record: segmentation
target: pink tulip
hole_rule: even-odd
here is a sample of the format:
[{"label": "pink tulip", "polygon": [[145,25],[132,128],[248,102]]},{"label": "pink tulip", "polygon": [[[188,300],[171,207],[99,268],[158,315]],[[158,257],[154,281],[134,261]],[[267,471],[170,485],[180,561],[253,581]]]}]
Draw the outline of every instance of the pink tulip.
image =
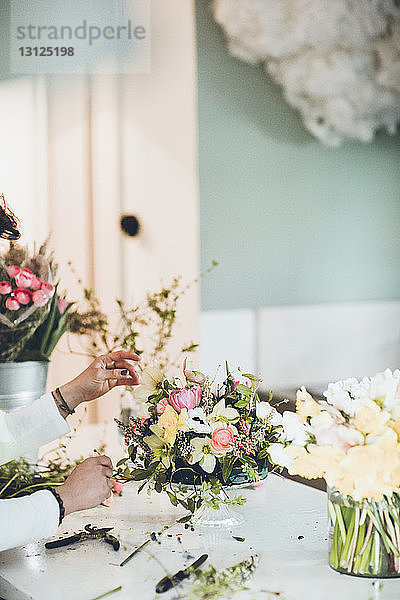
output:
[{"label": "pink tulip", "polygon": [[41,307],[46,305],[49,299],[49,296],[42,290],[38,290],[32,293],[32,300],[35,305]]},{"label": "pink tulip", "polygon": [[40,289],[42,285],[42,280],[38,277],[34,276],[30,285],[30,289],[34,290],[35,291]]},{"label": "pink tulip", "polygon": [[187,359],[185,358],[183,365],[183,371],[186,378],[189,382],[198,384],[202,386],[203,386],[206,380],[206,378],[204,374],[200,372],[195,373],[188,368],[187,363]]},{"label": "pink tulip", "polygon": [[10,293],[12,289],[11,283],[8,281],[1,281],[0,284],[0,293],[1,295],[5,295]]},{"label": "pink tulip", "polygon": [[31,292],[28,290],[24,288],[16,288],[14,291],[14,296],[18,302],[22,305],[26,305],[30,303],[32,298]]},{"label": "pink tulip", "polygon": [[55,289],[53,285],[47,282],[42,282],[41,287],[41,291],[42,291],[50,298],[54,295],[55,291]]},{"label": "pink tulip", "polygon": [[158,415],[159,415],[163,414],[168,404],[168,400],[167,398],[163,398],[157,403],[156,407],[156,411]]},{"label": "pink tulip", "polygon": [[246,380],[242,382],[239,380],[234,380],[234,390],[236,390],[239,384],[240,385],[246,385],[247,387],[251,387],[250,381]]},{"label": "pink tulip", "polygon": [[218,427],[213,431],[210,444],[213,449],[220,454],[225,454],[233,450],[235,441],[235,434],[237,434],[237,431],[235,427],[231,425],[224,426]]},{"label": "pink tulip", "polygon": [[113,478],[111,478],[112,486],[113,484],[112,490],[113,494],[118,495],[122,495],[122,493],[124,485],[120,482],[116,480]]},{"label": "pink tulip", "polygon": [[20,267],[16,266],[10,266],[7,268],[8,274],[9,276],[13,278],[21,271]]},{"label": "pink tulip", "polygon": [[23,269],[15,275],[15,281],[18,287],[22,288],[26,288],[30,287],[31,284],[34,276],[32,272],[28,269]]},{"label": "pink tulip", "polygon": [[64,298],[59,298],[58,302],[58,306],[60,314],[62,314],[65,312],[67,304]]},{"label": "pink tulip", "polygon": [[201,394],[201,388],[197,385],[190,389],[185,388],[172,392],[169,397],[169,402],[178,413],[180,413],[181,409],[185,408],[188,410],[192,409],[198,406],[200,402]]},{"label": "pink tulip", "polygon": [[7,309],[13,311],[17,311],[20,307],[20,305],[18,301],[13,297],[8,297],[6,300],[5,304]]}]

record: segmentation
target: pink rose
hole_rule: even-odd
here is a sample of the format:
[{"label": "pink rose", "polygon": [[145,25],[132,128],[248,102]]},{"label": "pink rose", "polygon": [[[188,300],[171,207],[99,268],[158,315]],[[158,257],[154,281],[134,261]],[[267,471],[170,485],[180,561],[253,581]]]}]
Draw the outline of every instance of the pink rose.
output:
[{"label": "pink rose", "polygon": [[112,490],[113,494],[118,495],[122,495],[122,493],[124,485],[120,482],[116,480],[113,478],[111,478],[112,486],[113,484]]},{"label": "pink rose", "polygon": [[20,305],[18,301],[13,297],[8,297],[6,300],[5,304],[7,309],[13,311],[17,311],[20,307]]},{"label": "pink rose", "polygon": [[38,277],[34,276],[30,285],[30,289],[34,290],[35,291],[40,289],[42,285],[42,280]]},{"label": "pink rose", "polygon": [[42,290],[36,290],[38,291],[34,291],[32,295],[32,299],[33,303],[37,306],[42,307],[46,305],[49,299],[49,296]]},{"label": "pink rose", "polygon": [[20,267],[16,266],[9,266],[7,269],[9,276],[13,278],[21,271]]},{"label": "pink rose", "polygon": [[60,314],[62,314],[65,312],[67,304],[64,298],[59,298],[58,302],[58,306]]},{"label": "pink rose", "polygon": [[47,282],[42,282],[41,287],[41,291],[43,291],[46,295],[47,293],[48,298],[50,298],[54,295],[55,289],[53,285]]},{"label": "pink rose", "polygon": [[0,293],[1,295],[5,295],[10,293],[12,289],[11,284],[9,281],[1,281],[0,284]]},{"label": "pink rose", "polygon": [[180,413],[181,409],[185,408],[188,410],[192,409],[198,406],[200,402],[201,394],[201,388],[197,385],[190,389],[185,388],[172,392],[169,397],[169,402],[176,411]]},{"label": "pink rose", "polygon": [[22,288],[26,288],[30,287],[31,284],[34,276],[32,272],[28,269],[23,269],[15,275],[15,281],[18,287]]},{"label": "pink rose", "polygon": [[157,414],[159,415],[163,414],[168,404],[168,400],[167,398],[163,398],[157,403],[156,408]]},{"label": "pink rose", "polygon": [[32,298],[31,293],[30,291],[24,288],[16,288],[14,291],[14,296],[18,302],[22,305],[26,305],[30,303]]},{"label": "pink rose", "polygon": [[234,448],[234,439],[237,432],[236,427],[229,425],[225,426],[218,427],[213,431],[211,439],[211,446],[214,450],[220,454],[225,454],[230,451]]}]

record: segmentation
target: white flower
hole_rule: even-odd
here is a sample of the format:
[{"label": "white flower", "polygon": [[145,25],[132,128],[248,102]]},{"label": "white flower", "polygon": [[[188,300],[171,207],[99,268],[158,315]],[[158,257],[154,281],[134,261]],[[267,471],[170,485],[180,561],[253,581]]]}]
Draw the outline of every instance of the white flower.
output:
[{"label": "white flower", "polygon": [[328,390],[324,392],[324,396],[327,398],[327,402],[339,410],[352,417],[354,416],[356,411],[363,406],[368,405],[369,399],[369,382],[368,378],[364,378],[360,383],[356,378],[349,378],[349,379],[328,384]]},{"label": "white flower", "polygon": [[391,369],[387,369],[382,373],[378,373],[371,379],[369,393],[370,399],[383,406],[389,411],[394,419],[400,419],[400,371],[396,370],[392,373]]},{"label": "white flower", "polygon": [[268,420],[268,424],[275,426],[282,425],[283,420],[282,417],[275,408],[270,405],[268,401],[256,402],[256,415],[259,419],[264,420]]},{"label": "white flower", "polygon": [[239,412],[235,409],[231,407],[225,407],[225,399],[223,398],[215,405],[211,414],[209,417],[209,421],[220,422],[218,421],[225,422],[236,422],[239,418]]},{"label": "white flower", "polygon": [[216,463],[216,457],[212,453],[212,449],[210,444],[211,440],[209,437],[199,437],[191,439],[192,454],[188,462],[192,464],[198,463],[205,472],[210,473],[214,471]]},{"label": "white flower", "polygon": [[294,459],[288,455],[285,451],[285,447],[281,444],[277,443],[272,443],[268,448],[268,453],[272,462],[283,467],[289,468],[293,463]]},{"label": "white flower", "polygon": [[307,441],[308,437],[306,428],[302,423],[300,418],[298,414],[286,410],[283,414],[283,427],[286,440],[291,441],[295,445],[299,445],[304,446]]},{"label": "white flower", "polygon": [[149,396],[157,392],[157,385],[164,380],[164,375],[159,368],[155,365],[143,369],[141,376],[141,384],[134,387],[132,393],[134,398],[142,402],[146,402]]},{"label": "white flower", "polygon": [[362,433],[353,427],[346,424],[338,424],[332,419],[329,423],[327,418],[325,424],[322,419],[318,423],[313,419],[311,420],[312,432],[315,436],[317,445],[322,446],[334,445],[346,452],[352,446],[364,444],[364,437]]},{"label": "white flower", "polygon": [[186,426],[191,430],[197,433],[211,433],[211,428],[207,422],[207,418],[204,410],[200,407],[196,407],[188,411],[188,417],[186,422]]}]

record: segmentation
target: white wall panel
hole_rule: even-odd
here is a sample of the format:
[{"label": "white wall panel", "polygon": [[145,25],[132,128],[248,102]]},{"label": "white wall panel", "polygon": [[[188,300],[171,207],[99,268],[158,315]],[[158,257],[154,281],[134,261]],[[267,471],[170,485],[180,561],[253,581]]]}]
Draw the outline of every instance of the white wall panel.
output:
[{"label": "white wall panel", "polygon": [[259,365],[267,386],[273,388],[325,383],[346,377],[370,375],[387,367],[396,368],[400,367],[400,301],[322,305],[267,307],[259,309],[257,319],[257,350]]},{"label": "white wall panel", "polygon": [[230,367],[235,372],[238,366],[246,372],[257,372],[256,349],[256,328],[255,311],[248,309],[242,310],[216,311],[205,311],[201,313],[200,322],[200,367],[203,372],[212,377],[220,364],[223,375],[225,371],[225,360],[227,360]]},{"label": "white wall panel", "polygon": [[223,365],[226,358],[232,369],[238,366],[259,374],[263,380],[263,387],[286,394],[293,395],[293,390],[302,385],[311,385],[314,390],[323,391],[328,382],[348,377],[370,375],[388,368],[400,368],[400,301],[394,301],[325,305],[271,306],[253,310],[202,311],[200,319],[201,336],[200,357],[201,370],[213,375],[218,364]]}]

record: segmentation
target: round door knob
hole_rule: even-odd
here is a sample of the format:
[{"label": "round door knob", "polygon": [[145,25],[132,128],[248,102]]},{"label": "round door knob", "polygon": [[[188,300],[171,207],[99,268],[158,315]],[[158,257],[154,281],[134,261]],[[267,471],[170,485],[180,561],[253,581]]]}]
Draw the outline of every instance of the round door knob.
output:
[{"label": "round door knob", "polygon": [[136,216],[132,215],[122,215],[120,221],[120,225],[123,232],[130,237],[137,236],[140,230],[140,224]]}]

